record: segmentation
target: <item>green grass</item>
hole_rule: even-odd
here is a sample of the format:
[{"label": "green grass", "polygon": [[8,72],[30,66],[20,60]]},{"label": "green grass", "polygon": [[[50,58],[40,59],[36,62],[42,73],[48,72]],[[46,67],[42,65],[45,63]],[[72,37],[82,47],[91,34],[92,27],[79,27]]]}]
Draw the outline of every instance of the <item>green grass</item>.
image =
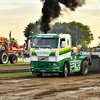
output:
[{"label": "green grass", "polygon": [[10,62],[6,64],[0,64],[0,66],[13,66],[26,65],[30,65],[30,62],[18,62],[15,64],[11,64]]},{"label": "green grass", "polygon": [[4,77],[17,76],[28,75],[32,75],[32,72],[21,72],[19,73],[6,73],[0,74],[0,77]]}]

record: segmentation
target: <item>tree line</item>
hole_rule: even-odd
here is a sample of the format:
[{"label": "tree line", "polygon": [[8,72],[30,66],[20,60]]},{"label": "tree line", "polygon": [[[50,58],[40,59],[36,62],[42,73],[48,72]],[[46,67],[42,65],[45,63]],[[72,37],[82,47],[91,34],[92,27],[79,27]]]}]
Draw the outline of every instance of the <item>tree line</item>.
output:
[{"label": "tree line", "polygon": [[[95,40],[94,39],[93,34],[91,31],[90,27],[87,25],[85,25],[79,22],[71,21],[73,22],[65,23],[67,22],[60,23],[62,22],[57,22],[53,25],[51,26],[51,30],[47,32],[50,33],[57,33],[70,34],[71,36],[72,42],[72,46],[75,47],[76,45],[76,38],[77,40],[77,47],[78,45],[80,52],[81,50],[84,51],[90,50],[89,49],[88,45],[92,42],[91,41]],[[25,42],[28,43],[28,39],[30,39],[33,35],[37,34],[41,34],[39,33],[43,34],[43,33],[40,29],[40,20],[39,20],[34,23],[29,23],[25,28],[23,32],[25,37],[26,37],[26,38]]]}]

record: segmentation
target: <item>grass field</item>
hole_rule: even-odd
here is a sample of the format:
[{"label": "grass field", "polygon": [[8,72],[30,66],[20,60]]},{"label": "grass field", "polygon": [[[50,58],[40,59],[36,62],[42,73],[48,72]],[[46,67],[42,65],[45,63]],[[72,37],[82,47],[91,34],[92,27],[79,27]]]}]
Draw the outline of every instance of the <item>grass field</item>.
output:
[{"label": "grass field", "polygon": [[[21,72],[19,73],[3,73],[1,74],[0,72],[0,77],[6,77],[13,76],[17,76],[28,75],[32,75],[32,72]],[[0,66],[21,66],[30,65],[30,62],[18,62],[15,64],[11,64],[10,62],[6,64],[0,64]]]},{"label": "grass field", "polygon": [[15,64],[11,64],[10,62],[6,64],[0,64],[0,66],[21,66],[26,65],[30,65],[30,62],[18,62]]},{"label": "grass field", "polygon": [[8,73],[0,74],[0,77],[4,77],[17,76],[28,75],[32,75],[32,72],[21,72],[19,73]]}]

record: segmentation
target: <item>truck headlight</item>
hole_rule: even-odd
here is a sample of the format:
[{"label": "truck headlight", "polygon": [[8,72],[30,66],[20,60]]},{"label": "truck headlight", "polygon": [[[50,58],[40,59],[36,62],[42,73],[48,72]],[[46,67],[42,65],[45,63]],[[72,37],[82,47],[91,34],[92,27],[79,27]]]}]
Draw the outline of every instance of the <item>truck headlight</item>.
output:
[{"label": "truck headlight", "polygon": [[57,66],[57,63],[53,63],[53,66]]}]

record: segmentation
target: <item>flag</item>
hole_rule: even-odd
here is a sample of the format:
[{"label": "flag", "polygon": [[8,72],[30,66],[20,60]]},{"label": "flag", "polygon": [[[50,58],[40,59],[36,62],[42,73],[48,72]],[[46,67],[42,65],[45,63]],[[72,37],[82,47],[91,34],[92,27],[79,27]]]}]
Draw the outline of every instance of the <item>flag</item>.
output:
[{"label": "flag", "polygon": [[11,30],[9,34],[10,42],[11,44]]},{"label": "flag", "polygon": [[9,38],[10,42],[10,51],[11,49],[11,32],[10,30],[9,36],[10,40]]},{"label": "flag", "polygon": [[76,35],[76,47],[78,44],[78,40]]}]

